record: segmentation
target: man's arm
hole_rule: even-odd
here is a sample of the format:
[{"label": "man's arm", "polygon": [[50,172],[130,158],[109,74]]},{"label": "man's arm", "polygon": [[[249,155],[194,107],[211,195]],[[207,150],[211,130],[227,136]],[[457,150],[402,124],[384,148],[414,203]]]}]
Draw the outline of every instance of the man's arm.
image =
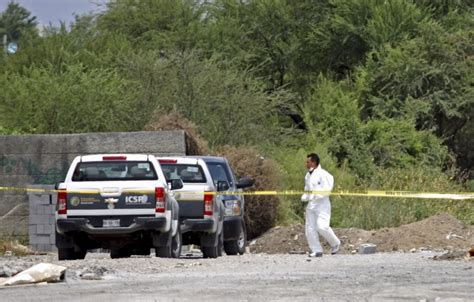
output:
[{"label": "man's arm", "polygon": [[[309,201],[310,195],[306,193],[304,193],[301,197],[301,201],[303,201],[304,202]],[[305,182],[304,191],[308,191],[311,189],[308,186],[307,180],[305,176]]]}]

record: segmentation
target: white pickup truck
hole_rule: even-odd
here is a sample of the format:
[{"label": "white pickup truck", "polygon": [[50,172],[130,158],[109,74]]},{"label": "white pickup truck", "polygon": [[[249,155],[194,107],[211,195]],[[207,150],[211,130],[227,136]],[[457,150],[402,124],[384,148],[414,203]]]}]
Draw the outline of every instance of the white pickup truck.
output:
[{"label": "white pickup truck", "polygon": [[84,259],[88,249],[104,248],[110,249],[112,258],[128,257],[133,254],[148,255],[153,247],[158,257],[179,257],[182,245],[179,217],[179,206],[171,190],[180,188],[184,185],[177,179],[168,184],[159,163],[154,156],[141,154],[123,154],[117,155],[102,154],[79,156],[74,159],[63,182],[57,184],[56,227],[56,242],[59,260]]}]

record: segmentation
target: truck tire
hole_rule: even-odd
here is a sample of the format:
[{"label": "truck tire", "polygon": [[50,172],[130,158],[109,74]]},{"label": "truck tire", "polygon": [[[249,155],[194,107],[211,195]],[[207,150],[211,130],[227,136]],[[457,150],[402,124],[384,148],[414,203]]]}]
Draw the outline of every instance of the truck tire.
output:
[{"label": "truck tire", "polygon": [[76,258],[74,248],[58,248],[58,260],[75,260]]},{"label": "truck tire", "polygon": [[179,258],[181,254],[182,246],[182,236],[180,228],[178,224],[178,228],[176,233],[174,237],[173,235],[172,242],[172,258]]},{"label": "truck tire", "polygon": [[222,229],[218,240],[218,255],[219,257],[223,255],[224,243],[224,233]]},{"label": "truck tire", "polygon": [[203,254],[203,258],[215,258],[219,257],[219,254],[222,255],[222,244],[220,244],[223,233],[223,229],[219,234],[215,234],[212,236],[216,236],[219,238],[215,238],[214,242],[216,242],[214,245],[210,246],[203,246],[202,245],[201,250]]},{"label": "truck tire", "polygon": [[87,253],[87,249],[80,249],[79,251],[75,251],[74,254],[75,259],[84,259]]},{"label": "truck tire", "polygon": [[172,256],[172,250],[171,245],[169,246],[165,246],[155,247],[155,253],[156,257],[167,258],[171,258]]},{"label": "truck tire", "polygon": [[217,258],[218,256],[218,247],[216,246],[211,246],[209,247],[202,247],[203,258]]},{"label": "truck tire", "polygon": [[238,254],[242,255],[245,253],[245,249],[247,240],[246,229],[245,224],[246,223],[242,222],[242,229],[238,239],[237,240],[225,241],[224,244],[224,249],[227,255],[236,255]]}]

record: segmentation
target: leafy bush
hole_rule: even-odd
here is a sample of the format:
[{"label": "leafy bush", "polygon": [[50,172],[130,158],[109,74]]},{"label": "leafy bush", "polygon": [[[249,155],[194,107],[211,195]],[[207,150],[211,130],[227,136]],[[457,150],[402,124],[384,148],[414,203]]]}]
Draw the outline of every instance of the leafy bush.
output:
[{"label": "leafy bush", "polygon": [[131,83],[120,78],[115,71],[106,69],[84,70],[84,66],[80,64],[68,67],[64,73],[55,73],[53,65],[49,68],[27,68],[21,74],[15,73],[8,73],[0,74],[0,85],[3,89],[0,98],[0,114],[3,127],[26,133],[64,133],[114,131],[127,131],[140,129],[145,122],[139,114],[133,114],[140,109],[133,103],[134,95]]}]

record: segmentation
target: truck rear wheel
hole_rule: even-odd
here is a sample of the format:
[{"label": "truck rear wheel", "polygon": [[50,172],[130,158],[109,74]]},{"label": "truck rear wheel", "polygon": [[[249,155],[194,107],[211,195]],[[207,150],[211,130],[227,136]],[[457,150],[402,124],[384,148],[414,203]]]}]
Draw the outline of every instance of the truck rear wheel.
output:
[{"label": "truck rear wheel", "polygon": [[74,253],[75,255],[75,259],[84,259],[87,253],[87,250],[85,249],[80,249],[79,251],[75,251]]},{"label": "truck rear wheel", "polygon": [[182,246],[182,236],[180,226],[179,228],[179,224],[178,227],[177,231],[175,235],[172,239],[172,258],[179,258],[181,254]]},{"label": "truck rear wheel", "polygon": [[58,248],[58,260],[74,260],[76,259],[75,256],[74,248]]},{"label": "truck rear wheel", "polygon": [[171,246],[161,246],[159,247],[155,247],[155,253],[156,257],[167,258],[171,258],[172,254],[172,250]]},{"label": "truck rear wheel", "polygon": [[211,246],[203,246],[202,245],[201,250],[203,254],[203,258],[216,258],[222,255],[223,229],[219,234],[215,234],[212,236],[217,236],[216,240],[214,240],[215,244]]}]

